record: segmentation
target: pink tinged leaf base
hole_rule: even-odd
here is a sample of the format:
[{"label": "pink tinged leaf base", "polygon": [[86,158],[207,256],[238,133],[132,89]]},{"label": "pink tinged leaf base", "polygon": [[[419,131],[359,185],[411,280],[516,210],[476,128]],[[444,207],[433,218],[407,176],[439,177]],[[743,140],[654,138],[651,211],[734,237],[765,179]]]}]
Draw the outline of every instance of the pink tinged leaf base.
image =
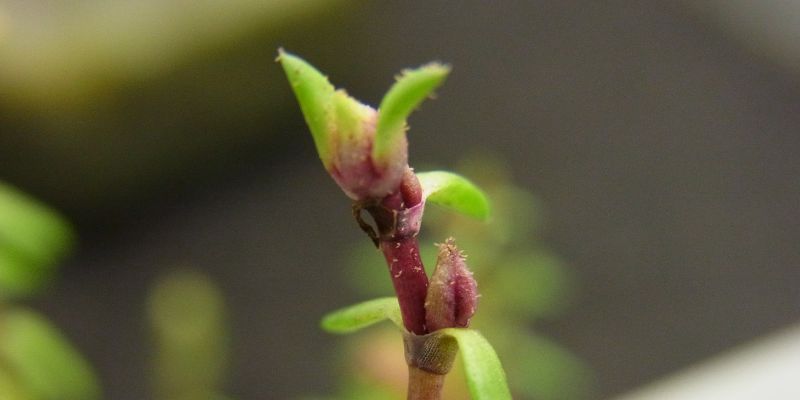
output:
[{"label": "pink tinged leaf base", "polygon": [[377,111],[367,106],[363,106],[361,123],[358,130],[346,130],[334,123],[330,124],[329,133],[330,160],[325,164],[332,177],[349,198],[358,201],[382,198],[397,190],[400,184],[407,166],[407,142],[404,137],[393,154],[393,162],[383,167],[378,165],[372,156],[377,118]]}]

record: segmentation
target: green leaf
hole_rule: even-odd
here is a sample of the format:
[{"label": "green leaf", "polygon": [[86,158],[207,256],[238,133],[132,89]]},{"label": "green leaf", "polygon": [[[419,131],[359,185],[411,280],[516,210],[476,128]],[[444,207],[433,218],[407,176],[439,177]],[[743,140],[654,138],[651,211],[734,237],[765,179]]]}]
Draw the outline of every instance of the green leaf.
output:
[{"label": "green leaf", "polygon": [[41,400],[92,400],[101,398],[100,389],[92,369],[86,361],[50,323],[31,311],[17,308],[6,310],[0,321],[0,362],[4,367],[8,367],[21,385],[35,398]]},{"label": "green leaf", "polygon": [[350,333],[361,329],[386,319],[389,319],[402,329],[403,325],[398,302],[395,297],[386,297],[372,300],[350,306],[333,312],[325,316],[321,323],[322,328],[331,333],[341,334]]},{"label": "green leaf", "polygon": [[466,376],[468,389],[473,400],[499,400],[512,399],[501,363],[495,351],[485,338],[476,330],[469,329],[447,328],[436,332],[452,337],[457,341]]},{"label": "green leaf", "polygon": [[490,212],[490,207],[488,199],[484,192],[470,181],[459,175],[444,171],[430,171],[416,174],[423,189],[423,193],[427,201],[472,217],[484,220],[488,219]]},{"label": "green leaf", "polygon": [[326,167],[331,163],[331,150],[329,144],[328,114],[335,91],[334,86],[330,84],[327,78],[311,65],[302,59],[280,49],[278,60],[282,66],[297,98],[306,121],[310,129],[319,155]]},{"label": "green leaf", "polygon": [[148,296],[148,314],[153,334],[153,363],[151,367],[156,399],[217,399],[213,395],[222,387],[228,363],[228,332],[226,309],[222,294],[210,278],[199,272],[188,270],[176,270],[160,278]]},{"label": "green leaf", "polygon": [[68,223],[58,214],[44,205],[14,188],[0,182],[0,297],[7,296],[16,297],[33,293],[49,280],[53,275],[57,264],[70,250],[74,241],[73,231]]},{"label": "green leaf", "polygon": [[406,120],[412,111],[442,83],[450,71],[450,67],[436,63],[431,63],[414,70],[408,70],[403,73],[383,98],[379,107],[379,113],[373,155],[374,159],[379,161],[386,160],[390,154],[396,150],[397,143],[405,133]]}]

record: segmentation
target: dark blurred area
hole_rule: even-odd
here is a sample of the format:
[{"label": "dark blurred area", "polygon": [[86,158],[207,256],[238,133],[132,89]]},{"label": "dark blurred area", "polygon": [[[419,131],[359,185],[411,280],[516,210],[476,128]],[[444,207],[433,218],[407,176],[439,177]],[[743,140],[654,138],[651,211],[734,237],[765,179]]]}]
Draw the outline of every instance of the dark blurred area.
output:
[{"label": "dark blurred area", "polygon": [[436,98],[410,119],[411,164],[450,167],[472,152],[490,152],[507,161],[517,183],[538,195],[546,212],[544,244],[562,257],[579,279],[578,299],[568,312],[537,327],[584,360],[595,372],[598,399],[615,395],[800,320],[800,157],[800,4],[792,2],[705,1],[693,2],[447,2],[279,1],[187,2],[13,1],[0,2],[0,177],[65,213],[78,227],[80,249],[62,270],[61,281],[35,302],[94,363],[108,399],[147,399],[148,341],[145,310],[148,288],[159,274],[177,266],[191,266],[208,273],[219,286],[230,311],[231,372],[228,393],[240,399],[289,398],[329,390],[334,384],[326,356],[338,340],[317,329],[321,314],[359,299],[346,289],[342,260],[351,243],[366,240],[351,218],[348,201],[323,170],[291,90],[274,59],[281,46],[309,60],[355,97],[375,105],[401,69],[437,59],[451,64],[454,71]]}]

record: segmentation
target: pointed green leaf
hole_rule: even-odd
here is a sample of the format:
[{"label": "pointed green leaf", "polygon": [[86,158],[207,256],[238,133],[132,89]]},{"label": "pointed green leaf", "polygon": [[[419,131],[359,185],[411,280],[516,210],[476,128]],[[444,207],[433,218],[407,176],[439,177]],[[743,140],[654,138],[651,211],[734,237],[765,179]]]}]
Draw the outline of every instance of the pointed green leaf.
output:
[{"label": "pointed green leaf", "polygon": [[61,334],[57,329],[37,314],[23,309],[10,309],[5,311],[0,321],[0,361],[36,399],[45,400],[79,399],[92,400],[101,398],[100,388],[92,369],[86,361]]},{"label": "pointed green leaf", "polygon": [[328,141],[329,129],[328,125],[329,121],[328,114],[335,91],[334,86],[329,83],[328,79],[312,66],[301,58],[280,49],[278,60],[282,65],[293,90],[297,98],[306,121],[311,131],[319,155],[326,167],[330,164],[330,150]]},{"label": "pointed green leaf", "polygon": [[330,333],[343,334],[353,332],[387,319],[391,320],[396,325],[402,329],[403,325],[398,302],[395,297],[386,297],[372,300],[350,306],[333,312],[325,316],[321,323],[322,328]]},{"label": "pointed green leaf", "polygon": [[423,189],[423,194],[428,202],[433,203],[469,216],[483,220],[489,219],[490,208],[488,199],[484,192],[470,181],[459,175],[444,171],[430,171],[416,174]]},{"label": "pointed green leaf", "polygon": [[380,104],[373,157],[379,161],[387,159],[388,155],[394,151],[397,143],[405,133],[406,120],[412,111],[442,83],[450,71],[450,67],[436,63],[431,63],[414,70],[405,71],[385,95]]},{"label": "pointed green leaf", "polygon": [[449,328],[436,331],[449,336],[457,341],[460,355],[464,368],[470,395],[473,400],[499,400],[512,399],[501,363],[495,351],[485,338],[476,330],[468,329]]},{"label": "pointed green leaf", "polygon": [[59,214],[14,188],[0,182],[0,297],[8,296],[13,297],[29,294],[36,291],[52,277],[58,263],[71,249],[75,237],[70,226]]}]

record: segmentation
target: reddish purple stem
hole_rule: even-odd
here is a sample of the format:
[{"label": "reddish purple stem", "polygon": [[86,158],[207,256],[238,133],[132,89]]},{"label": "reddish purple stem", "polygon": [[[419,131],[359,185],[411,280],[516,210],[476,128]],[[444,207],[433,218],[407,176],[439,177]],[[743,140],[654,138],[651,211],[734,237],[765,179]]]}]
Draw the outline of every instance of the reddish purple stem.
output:
[{"label": "reddish purple stem", "polygon": [[426,333],[425,324],[425,310],[424,306],[428,285],[428,280],[419,253],[419,245],[416,237],[405,237],[401,238],[380,241],[380,247],[386,259],[390,274],[399,303],[405,328],[414,334],[421,335]]},{"label": "reddish purple stem", "polygon": [[[384,254],[400,307],[404,325],[408,331],[418,335],[427,333],[425,326],[425,302],[428,286],[428,279],[419,252],[419,245],[416,237],[419,231],[424,205],[422,201],[422,193],[418,180],[411,169],[407,168],[397,191],[383,198],[380,202],[367,205],[356,205],[355,214],[361,228],[367,232]],[[363,209],[369,212],[375,223],[376,232],[360,218],[360,211]]]}]

